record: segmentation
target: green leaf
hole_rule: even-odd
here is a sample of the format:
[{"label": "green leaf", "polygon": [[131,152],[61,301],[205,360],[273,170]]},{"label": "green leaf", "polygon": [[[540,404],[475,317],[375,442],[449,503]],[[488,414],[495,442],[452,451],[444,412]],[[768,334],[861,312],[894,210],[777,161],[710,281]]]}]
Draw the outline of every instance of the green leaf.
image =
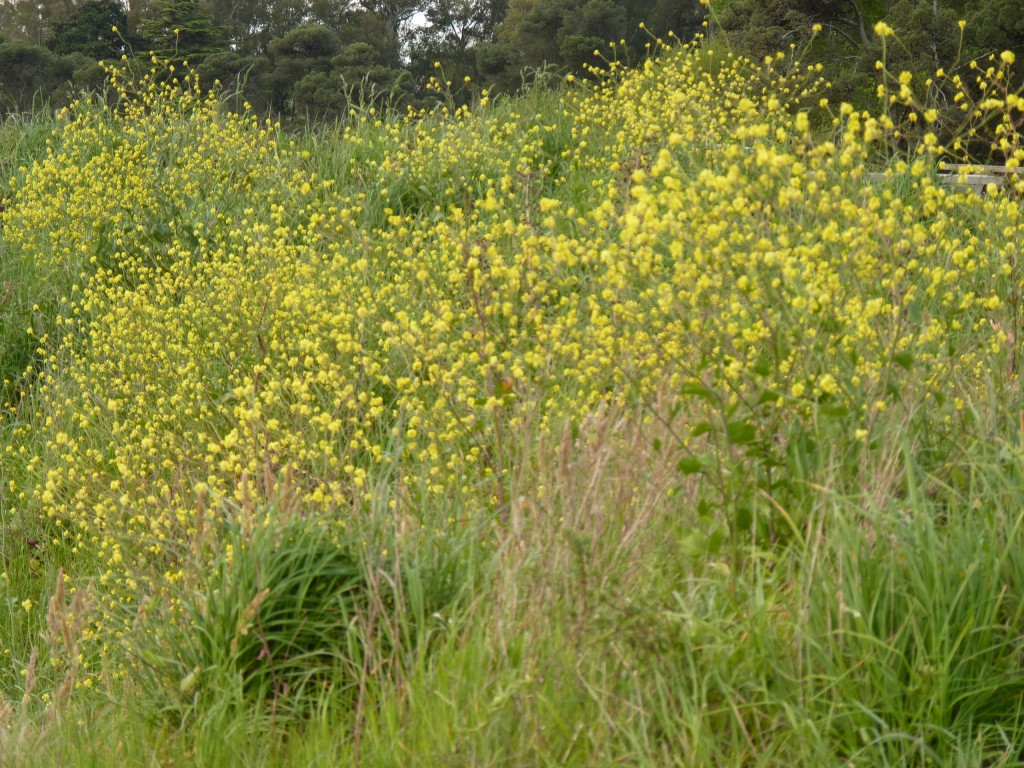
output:
[{"label": "green leaf", "polygon": [[755,364],[752,369],[753,372],[758,375],[764,377],[768,376],[772,371],[771,361],[766,358],[760,358]]},{"label": "green leaf", "polygon": [[908,315],[910,321],[916,324],[921,322],[923,314],[922,308],[920,302],[915,299],[910,302],[907,307]]},{"label": "green leaf", "polygon": [[904,369],[909,371],[914,366],[914,360],[913,355],[910,351],[906,351],[895,354],[892,359],[892,361]]},{"label": "green leaf", "polygon": [[712,431],[713,427],[711,423],[705,421],[699,423],[692,428],[691,433],[691,437],[698,437]]},{"label": "green leaf", "polygon": [[702,531],[694,530],[689,533],[680,540],[680,548],[685,556],[692,558],[700,558],[706,556],[708,548],[708,541],[707,537]]},{"label": "green leaf", "polygon": [[737,531],[749,531],[753,524],[753,511],[747,506],[739,506],[735,512],[735,526]]},{"label": "green leaf", "polygon": [[727,539],[727,532],[721,528],[716,526],[712,530],[708,538],[706,548],[709,555],[714,555],[718,553]]},{"label": "green leaf", "polygon": [[690,457],[685,457],[678,462],[675,469],[680,473],[686,475],[696,474],[702,471],[704,467],[703,463],[698,458]]},{"label": "green leaf", "polygon": [[821,407],[821,412],[829,416],[840,418],[847,416],[850,412],[849,408],[845,405],[831,403],[833,404],[823,404]]},{"label": "green leaf", "polygon": [[747,422],[729,422],[727,425],[727,436],[730,442],[741,445],[748,444],[755,442],[757,437],[757,431],[754,425]]},{"label": "green leaf", "polygon": [[716,398],[713,392],[705,386],[694,382],[685,384],[680,389],[680,394],[685,395],[694,395],[715,403]]}]

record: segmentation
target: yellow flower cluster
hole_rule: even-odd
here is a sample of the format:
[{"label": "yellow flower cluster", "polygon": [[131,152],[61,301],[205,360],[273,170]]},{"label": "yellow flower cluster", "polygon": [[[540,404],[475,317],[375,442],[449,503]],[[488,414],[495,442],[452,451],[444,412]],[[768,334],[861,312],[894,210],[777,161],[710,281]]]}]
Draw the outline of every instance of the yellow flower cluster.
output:
[{"label": "yellow flower cluster", "polygon": [[53,276],[70,269],[73,287],[60,297],[34,392],[4,457],[17,513],[49,519],[55,541],[102,558],[108,606],[133,598],[154,569],[179,579],[175,554],[195,535],[197,513],[211,499],[241,499],[249,486],[271,498],[286,469],[309,509],[344,517],[371,496],[377,483],[392,482],[409,502],[453,493],[482,510],[500,503],[510,467],[507,446],[519,434],[579,419],[607,401],[644,400],[700,385],[731,409],[770,406],[795,419],[812,417],[823,403],[845,410],[860,435],[911,386],[931,401],[960,403],[983,385],[1013,334],[999,300],[1013,270],[1022,227],[1018,205],[1004,196],[977,198],[940,186],[923,158],[890,167],[891,184],[868,178],[865,160],[892,126],[844,107],[829,138],[816,138],[801,104],[814,94],[814,72],[785,72],[730,59],[710,66],[707,51],[683,47],[640,69],[570,92],[558,108],[529,114],[530,100],[416,122],[367,117],[338,131],[333,165],[292,146],[249,118],[222,114],[196,87],[144,83],[114,108],[80,104],[18,193],[5,217],[7,246]]}]

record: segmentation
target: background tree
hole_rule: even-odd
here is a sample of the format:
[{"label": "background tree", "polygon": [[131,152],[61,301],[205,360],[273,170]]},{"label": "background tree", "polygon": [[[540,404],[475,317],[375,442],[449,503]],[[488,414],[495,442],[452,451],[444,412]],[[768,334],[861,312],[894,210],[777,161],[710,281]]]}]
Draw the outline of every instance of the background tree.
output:
[{"label": "background tree", "polygon": [[810,39],[815,23],[827,28],[826,37],[836,42],[844,42],[853,47],[870,44],[860,9],[855,0],[823,0],[817,3],[810,0],[723,0],[712,4],[712,38],[723,36],[727,45],[739,52],[756,59]]},{"label": "background tree", "polygon": [[371,47],[378,63],[388,67],[401,68],[403,61],[400,39],[387,19],[375,13],[356,8],[346,14],[340,25],[332,28],[342,46],[348,46],[358,43],[365,43]]},{"label": "background tree", "polygon": [[27,42],[37,45],[43,45],[49,36],[54,25],[66,18],[73,8],[71,0],[7,0],[0,3],[0,28],[11,42],[18,41]]},{"label": "background tree", "polygon": [[[118,58],[131,47],[126,9],[118,0],[83,0],[66,19],[55,24],[52,32],[46,43],[48,48],[59,55],[78,53],[96,60]],[[142,42],[136,38],[136,43]],[[112,31],[116,27],[118,32]]]},{"label": "background tree", "polygon": [[[652,36],[666,40],[670,31],[681,41],[689,41],[701,30],[707,15],[705,7],[698,2],[689,2],[677,0],[637,0],[624,4],[626,13],[627,43],[635,54],[645,53]],[[639,27],[642,22],[646,28],[646,32]]]},{"label": "background tree", "polygon": [[620,55],[619,48],[613,49],[610,44],[625,40],[628,53],[634,57],[644,55],[651,36],[639,29],[640,22],[651,26],[651,33],[665,37],[670,31],[683,40],[690,39],[704,21],[704,10],[698,0],[640,0],[636,2],[621,0],[510,0],[508,12],[498,31],[498,40],[515,54],[511,58],[519,64],[534,67],[544,64],[551,64],[584,74],[586,65],[599,63],[592,54],[596,49],[606,58]]},{"label": "background tree", "polygon": [[[315,74],[329,75],[331,68],[331,60],[342,50],[342,44],[335,33],[323,25],[303,25],[292,30],[283,37],[270,43],[267,53],[273,67],[262,81],[269,90],[271,106],[277,113],[294,114],[293,93],[294,86],[308,76]],[[318,81],[316,86],[306,86],[315,90],[327,86]]]},{"label": "background tree", "polygon": [[[0,32],[9,43],[44,45],[67,60],[58,64],[35,51],[19,48],[28,70],[7,76],[20,89],[34,77],[70,70],[74,88],[99,84],[94,60],[115,58],[127,51],[154,52],[173,61],[190,60],[207,84],[216,79],[259,110],[287,114],[302,104],[307,114],[336,115],[346,111],[354,83],[365,84],[375,94],[396,89],[407,100],[410,80],[401,73],[407,69],[422,86],[440,60],[447,78],[460,83],[467,75],[474,83],[462,94],[468,98],[476,88],[508,92],[521,86],[523,69],[547,66],[584,76],[598,54],[633,64],[648,54],[655,37],[687,40],[700,29],[706,13],[699,0],[6,0],[0,0]],[[880,43],[873,31],[875,23],[885,19],[898,35],[887,50],[890,69],[907,69],[919,75],[950,67],[958,57],[982,56],[1009,48],[1024,58],[1024,0],[712,0],[709,42],[757,60],[778,50],[799,50],[806,63],[821,63],[832,86],[831,98],[874,109]],[[958,20],[967,19],[967,31],[961,36]]]},{"label": "background tree", "polygon": [[337,32],[321,24],[298,27],[269,45],[267,54],[273,66],[261,80],[271,95],[271,105],[277,112],[306,119],[334,119],[344,114],[353,103],[369,103],[393,96],[401,102],[411,91],[410,77],[401,66],[397,39],[390,24],[378,16],[355,10]]},{"label": "background tree", "polygon": [[972,54],[982,56],[1007,50],[1015,51],[1019,58],[1024,55],[1024,0],[977,0],[973,3],[967,4],[967,8],[961,7],[961,11],[968,11],[967,18],[968,23],[966,31]]},{"label": "background tree", "polygon": [[345,47],[340,54],[331,60],[331,68],[328,72],[319,71],[309,73],[293,85],[291,97],[294,113],[298,116],[313,120],[336,119],[345,115],[351,107],[378,104],[388,101],[395,106],[400,106],[411,92],[411,78],[408,72],[381,64],[377,50],[367,43],[359,42]]},{"label": "background tree", "polygon": [[410,67],[422,79],[432,74],[433,62],[438,61],[443,62],[446,76],[460,81],[467,76],[474,81],[480,81],[477,50],[482,44],[494,44],[496,28],[503,18],[507,7],[507,0],[427,0],[423,13],[425,24],[418,28],[410,39],[411,58]]},{"label": "background tree", "polygon": [[177,63],[186,61],[196,65],[206,57],[226,49],[226,42],[222,32],[215,24],[212,15],[202,0],[159,0],[153,18],[146,19],[139,30],[149,43],[149,49],[159,57]]},{"label": "background tree", "polygon": [[[926,75],[953,64],[959,49],[960,32],[956,21],[964,17],[966,2],[950,0],[719,0],[712,3],[712,39],[721,39],[736,52],[758,59],[775,51],[796,49],[801,52],[806,63],[821,63],[832,86],[832,99],[850,101],[863,108],[874,108],[877,104],[875,62],[882,56],[882,48],[873,26],[884,19],[895,31],[897,38],[886,50],[888,69]],[[992,19],[979,17],[976,23],[988,25]],[[1005,0],[1017,4],[1024,11],[1023,0]],[[820,25],[821,33],[814,34],[814,25]]]},{"label": "background tree", "polygon": [[68,58],[59,56],[44,47],[20,41],[14,41],[0,45],[0,104],[5,112],[25,112],[44,107],[55,107],[66,103],[70,92],[70,82],[74,69],[72,63]]},{"label": "background tree", "polygon": [[400,36],[407,22],[422,11],[422,0],[359,0],[362,9],[386,20],[391,26],[394,33]]},{"label": "background tree", "polygon": [[247,103],[257,114],[268,116],[273,112],[270,89],[264,84],[272,69],[272,64],[266,56],[250,55],[241,54],[235,51],[228,50],[212,54],[204,58],[196,68],[200,83],[204,88],[213,87],[215,83],[220,83],[220,90],[223,98],[227,99],[234,111],[241,112]]},{"label": "background tree", "polygon": [[[214,23],[223,33],[230,50],[243,55],[251,55],[263,53],[270,40],[283,35],[293,26],[299,23],[303,15],[303,11],[282,13],[275,8],[275,3],[271,0],[209,0],[207,6]],[[287,0],[287,5],[295,5],[294,0]],[[286,26],[275,26],[283,21]]]},{"label": "background tree", "polygon": [[896,0],[886,17],[888,22],[898,32],[899,42],[887,51],[891,70],[906,70],[922,73],[933,73],[940,68],[951,66],[955,61],[959,50],[960,31],[957,22],[963,18],[963,9],[951,4],[931,3],[918,0]]},{"label": "background tree", "polygon": [[498,33],[499,41],[518,54],[518,63],[525,66],[537,66],[547,63],[556,64],[560,62],[560,43],[559,36],[567,12],[578,0],[510,0],[508,11]]}]

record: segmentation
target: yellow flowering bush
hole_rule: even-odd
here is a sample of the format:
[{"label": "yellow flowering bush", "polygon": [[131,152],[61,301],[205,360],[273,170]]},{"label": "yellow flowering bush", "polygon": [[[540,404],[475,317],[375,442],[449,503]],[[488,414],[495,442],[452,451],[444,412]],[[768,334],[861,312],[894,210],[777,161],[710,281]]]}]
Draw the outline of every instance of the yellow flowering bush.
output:
[{"label": "yellow flowering bush", "polygon": [[[149,82],[123,90],[118,105],[78,104],[4,214],[6,246],[48,285],[33,382],[3,453],[8,509],[24,518],[47,520],[54,544],[98,557],[108,614],[148,591],[153,577],[177,581],[202,508],[228,510],[248,492],[272,499],[287,473],[310,514],[352,516],[386,482],[413,516],[421,501],[454,496],[483,512],[504,508],[512,442],[531,429],[546,434],[613,402],[650,403],[665,394],[707,421],[680,443],[709,460],[759,442],[765,456],[785,450],[782,425],[837,418],[845,435],[866,444],[887,419],[917,419],[913,404],[926,402],[939,438],[960,426],[961,410],[1001,376],[1020,343],[1004,298],[1019,287],[1015,247],[1022,231],[1018,203],[1007,194],[977,198],[939,184],[927,156],[893,160],[881,181],[867,175],[866,164],[895,128],[887,119],[839,108],[833,130],[815,131],[807,110],[821,95],[815,72],[732,59],[713,67],[699,48],[682,47],[639,69],[567,92],[560,107],[529,115],[523,102],[413,121],[368,114],[338,130],[320,158],[248,117],[222,114],[197,85]],[[92,629],[104,641],[130,628],[106,619]]]}]

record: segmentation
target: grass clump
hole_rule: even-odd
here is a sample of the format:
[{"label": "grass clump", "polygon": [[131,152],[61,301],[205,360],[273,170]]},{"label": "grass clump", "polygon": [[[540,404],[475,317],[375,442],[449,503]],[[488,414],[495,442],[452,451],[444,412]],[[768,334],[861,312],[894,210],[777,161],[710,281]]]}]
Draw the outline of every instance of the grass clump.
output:
[{"label": "grass clump", "polygon": [[294,701],[306,703],[317,696],[308,689],[351,688],[364,657],[351,633],[370,609],[370,597],[364,568],[342,544],[332,541],[329,534],[306,523],[295,521],[260,527],[245,537],[238,532],[222,537],[222,554],[212,565],[204,581],[196,585],[195,598],[181,606],[181,619],[166,626],[178,628],[160,637],[157,645],[140,653],[140,662],[150,670],[150,696],[162,693],[163,707],[181,721],[207,710],[218,698],[228,696],[240,707],[269,701],[272,709],[285,709]]}]

